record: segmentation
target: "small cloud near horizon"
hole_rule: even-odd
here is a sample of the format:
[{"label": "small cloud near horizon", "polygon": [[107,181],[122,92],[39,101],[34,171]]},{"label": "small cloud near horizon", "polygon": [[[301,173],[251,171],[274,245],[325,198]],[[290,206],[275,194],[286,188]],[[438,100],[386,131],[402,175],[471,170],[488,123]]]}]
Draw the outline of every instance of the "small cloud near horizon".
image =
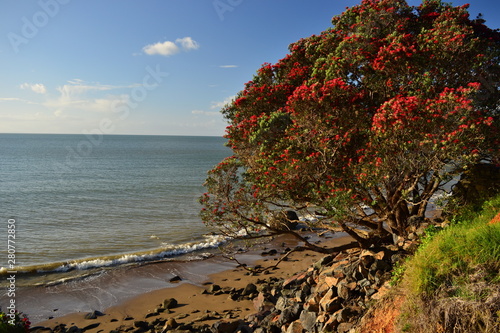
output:
[{"label": "small cloud near horizon", "polygon": [[20,85],[21,90],[22,89],[29,89],[36,93],[40,94],[44,94],[47,92],[46,87],[42,84],[39,83],[35,84],[24,83]]},{"label": "small cloud near horizon", "polygon": [[223,101],[216,102],[212,102],[210,109],[220,109],[222,108],[233,101],[236,97],[236,95],[234,95],[227,98]]},{"label": "small cloud near horizon", "polygon": [[237,68],[240,66],[236,65],[220,65],[219,68]]},{"label": "small cloud near horizon", "polygon": [[198,115],[215,116],[220,114],[220,112],[218,111],[208,111],[198,110],[194,110],[190,112],[193,114]]},{"label": "small cloud near horizon", "polygon": [[147,45],[141,50],[148,55],[155,55],[170,56],[178,53],[182,50],[186,52],[200,48],[199,44],[190,37],[185,37],[183,38],[179,38],[174,42],[170,41],[160,42],[153,44]]}]

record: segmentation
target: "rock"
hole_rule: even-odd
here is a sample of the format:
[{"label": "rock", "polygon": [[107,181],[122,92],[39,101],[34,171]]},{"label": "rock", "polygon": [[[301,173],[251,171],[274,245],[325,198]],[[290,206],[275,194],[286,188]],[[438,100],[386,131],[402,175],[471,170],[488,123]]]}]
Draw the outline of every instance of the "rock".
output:
[{"label": "rock", "polygon": [[299,319],[302,325],[307,332],[313,332],[313,328],[314,328],[316,324],[317,314],[314,312],[303,310],[300,315]]},{"label": "rock", "polygon": [[363,288],[367,287],[371,285],[371,282],[367,279],[365,277],[365,279],[358,281],[358,283],[359,287]]},{"label": "rock", "polygon": [[296,291],[294,299],[297,302],[301,302],[301,303],[305,302],[306,298],[308,295],[305,290],[301,289],[297,291]]},{"label": "rock", "polygon": [[247,296],[257,292],[257,288],[255,284],[251,283],[249,283],[244,289],[242,293],[243,296]]},{"label": "rock", "polygon": [[370,267],[362,264],[360,264],[357,268],[357,272],[358,272],[357,276],[361,277],[359,279],[367,278],[369,275],[369,269],[366,267]]},{"label": "rock", "polygon": [[220,286],[216,284],[214,284],[210,285],[207,289],[207,292],[212,294],[216,292],[221,290],[221,287]]},{"label": "rock", "polygon": [[285,288],[288,286],[301,284],[301,283],[305,281],[309,275],[310,274],[306,271],[307,272],[301,272],[292,276],[284,281],[282,286]]},{"label": "rock", "polygon": [[299,218],[296,212],[291,210],[287,210],[289,211],[285,211],[285,215],[288,220],[292,222],[298,222],[299,220]]},{"label": "rock", "polygon": [[316,321],[316,327],[320,330],[318,331],[322,332],[324,331],[323,328],[325,324],[328,320],[329,319],[329,315],[327,313],[323,312],[319,314]]},{"label": "rock", "polygon": [[331,263],[334,259],[335,258],[331,255],[326,255],[328,256],[325,256],[315,263],[313,265],[314,268],[318,270],[319,270],[325,266],[326,266]]},{"label": "rock", "polygon": [[341,323],[346,322],[348,322],[350,318],[357,314],[357,312],[350,307],[344,307],[344,308],[334,313],[335,318],[336,316],[337,321]]},{"label": "rock", "polygon": [[347,286],[347,284],[343,281],[337,285],[337,290],[338,296],[345,300],[348,300],[350,295],[350,290]]},{"label": "rock", "polygon": [[178,302],[175,298],[171,298],[169,299],[165,299],[163,303],[163,308],[166,309],[171,309],[177,307],[178,303]]},{"label": "rock", "polygon": [[165,324],[163,328],[162,332],[165,332],[169,330],[176,329],[179,325],[174,318],[170,318]]},{"label": "rock", "polygon": [[82,329],[81,329],[76,326],[72,326],[64,332],[69,333],[81,333],[83,332]]},{"label": "rock", "polygon": [[405,241],[403,244],[403,250],[407,251],[408,252],[412,253],[416,251],[419,245],[419,242],[417,241]]},{"label": "rock", "polygon": [[238,293],[231,293],[228,297],[228,299],[235,301],[239,300],[243,297]]},{"label": "rock", "polygon": [[336,287],[332,287],[326,292],[319,302],[320,305],[338,296],[337,289]]},{"label": "rock", "polygon": [[340,323],[337,327],[337,332],[340,333],[345,333],[349,332],[354,325],[353,323]]},{"label": "rock", "polygon": [[297,321],[292,322],[289,326],[286,331],[286,333],[303,333],[304,329],[304,328],[299,320],[295,320]]},{"label": "rock", "polygon": [[372,288],[368,288],[370,289],[367,289],[365,295],[367,296],[365,297],[370,297],[377,293],[377,290]]},{"label": "rock", "polygon": [[330,317],[325,323],[323,326],[323,330],[327,332],[336,332],[336,329],[339,324],[339,323],[335,317],[336,316],[330,316]]},{"label": "rock", "polygon": [[36,326],[31,328],[30,327],[30,332],[33,333],[41,333],[48,332],[46,331],[52,332],[52,329],[47,327],[40,326]]},{"label": "rock", "polygon": [[97,319],[97,317],[102,316],[104,316],[105,315],[101,312],[96,310],[92,312],[86,314],[84,318],[87,319]]},{"label": "rock", "polygon": [[301,313],[303,309],[302,305],[298,303],[296,303],[291,306],[284,309],[279,316],[278,321],[277,321],[279,326],[281,326],[299,319]]},{"label": "rock", "polygon": [[182,278],[176,275],[177,276],[175,276],[170,279],[169,280],[170,283],[177,283],[183,280],[182,279]]},{"label": "rock", "polygon": [[260,312],[264,311],[271,310],[275,307],[274,302],[274,296],[261,292],[260,292],[257,297],[253,299],[254,307],[255,309]]},{"label": "rock", "polygon": [[289,306],[290,303],[289,298],[282,296],[280,297],[279,297],[277,301],[275,306],[278,310],[282,311]]},{"label": "rock", "polygon": [[206,321],[209,320],[219,319],[222,317],[216,313],[210,312],[209,312],[194,320],[196,322]]},{"label": "rock", "polygon": [[213,324],[212,327],[212,332],[215,333],[231,333],[236,332],[237,328],[241,325],[239,320],[230,322],[223,321],[219,321]]},{"label": "rock", "polygon": [[320,303],[321,307],[322,310],[329,313],[333,313],[341,309],[342,307],[342,299],[338,297],[335,297],[335,298],[327,300],[323,301],[325,302]]}]

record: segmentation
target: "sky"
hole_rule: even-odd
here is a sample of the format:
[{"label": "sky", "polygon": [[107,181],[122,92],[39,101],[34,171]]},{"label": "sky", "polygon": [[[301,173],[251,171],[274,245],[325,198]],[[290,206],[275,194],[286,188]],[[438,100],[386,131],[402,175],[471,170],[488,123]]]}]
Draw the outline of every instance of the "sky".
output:
[{"label": "sky", "polygon": [[[302,38],[317,34],[331,26],[331,18],[342,13],[348,7],[359,4],[361,0],[110,0],[0,0],[0,133],[123,134],[152,135],[185,135],[222,136],[227,125],[220,112],[221,107],[235,96],[253,76],[263,63],[274,63],[288,54],[288,45]],[[470,14],[475,17],[482,12],[490,28],[500,28],[500,7],[495,0],[471,0]],[[452,5],[463,5],[468,1],[454,0]],[[420,1],[408,0],[409,5],[418,5]]]}]

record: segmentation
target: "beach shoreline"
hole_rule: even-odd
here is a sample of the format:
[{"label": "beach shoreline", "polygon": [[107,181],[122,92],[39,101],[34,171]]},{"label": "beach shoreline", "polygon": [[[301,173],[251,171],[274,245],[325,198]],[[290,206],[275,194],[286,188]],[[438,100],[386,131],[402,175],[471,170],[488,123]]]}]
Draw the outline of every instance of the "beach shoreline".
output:
[{"label": "beach shoreline", "polygon": [[[133,296],[115,300],[115,304],[108,306],[97,303],[87,308],[60,315],[60,310],[52,312],[54,318],[34,322],[33,327],[44,327],[53,329],[62,324],[68,328],[74,326],[81,328],[86,328],[84,332],[108,332],[114,330],[124,330],[128,327],[134,327],[138,321],[146,321],[175,319],[179,323],[200,321],[207,325],[223,318],[243,318],[256,311],[251,300],[233,300],[226,294],[207,294],[205,290],[214,284],[223,288],[244,288],[249,284],[256,283],[263,278],[287,278],[300,271],[306,269],[325,255],[307,250],[300,252],[294,252],[286,261],[282,261],[277,268],[268,270],[266,274],[251,274],[248,270],[234,262],[219,255],[201,262],[190,262],[191,269],[171,271],[169,276],[163,275],[163,279],[178,276],[180,280],[178,283],[168,283],[167,287],[141,292]],[[276,239],[271,243],[262,245],[250,252],[237,254],[238,261],[250,265],[259,265],[266,267],[275,265],[281,254],[299,244],[293,238],[282,239]],[[330,237],[324,237],[320,241],[323,246],[329,247],[350,242],[351,238],[340,233]],[[179,305],[171,310],[164,312],[158,312],[165,300],[175,298]],[[146,271],[161,269],[162,263],[145,265]],[[86,319],[85,316],[90,313],[104,314],[94,319]],[[136,284],[144,282],[136,276],[129,276]],[[276,249],[276,254],[267,255],[269,249]]]}]

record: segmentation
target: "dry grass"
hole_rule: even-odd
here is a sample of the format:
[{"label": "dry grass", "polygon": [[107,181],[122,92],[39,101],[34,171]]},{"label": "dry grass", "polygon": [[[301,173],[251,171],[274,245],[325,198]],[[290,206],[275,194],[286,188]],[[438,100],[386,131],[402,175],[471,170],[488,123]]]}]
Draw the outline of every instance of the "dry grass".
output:
[{"label": "dry grass", "polygon": [[500,332],[500,323],[499,319],[500,309],[500,286],[496,285],[487,285],[483,283],[469,285],[471,294],[481,295],[489,295],[484,299],[476,299],[468,297],[453,297],[449,296],[454,290],[441,291],[436,297],[427,300],[413,298],[405,303],[402,308],[403,315],[399,318],[396,332],[423,333],[433,332],[446,333],[496,333]]}]

